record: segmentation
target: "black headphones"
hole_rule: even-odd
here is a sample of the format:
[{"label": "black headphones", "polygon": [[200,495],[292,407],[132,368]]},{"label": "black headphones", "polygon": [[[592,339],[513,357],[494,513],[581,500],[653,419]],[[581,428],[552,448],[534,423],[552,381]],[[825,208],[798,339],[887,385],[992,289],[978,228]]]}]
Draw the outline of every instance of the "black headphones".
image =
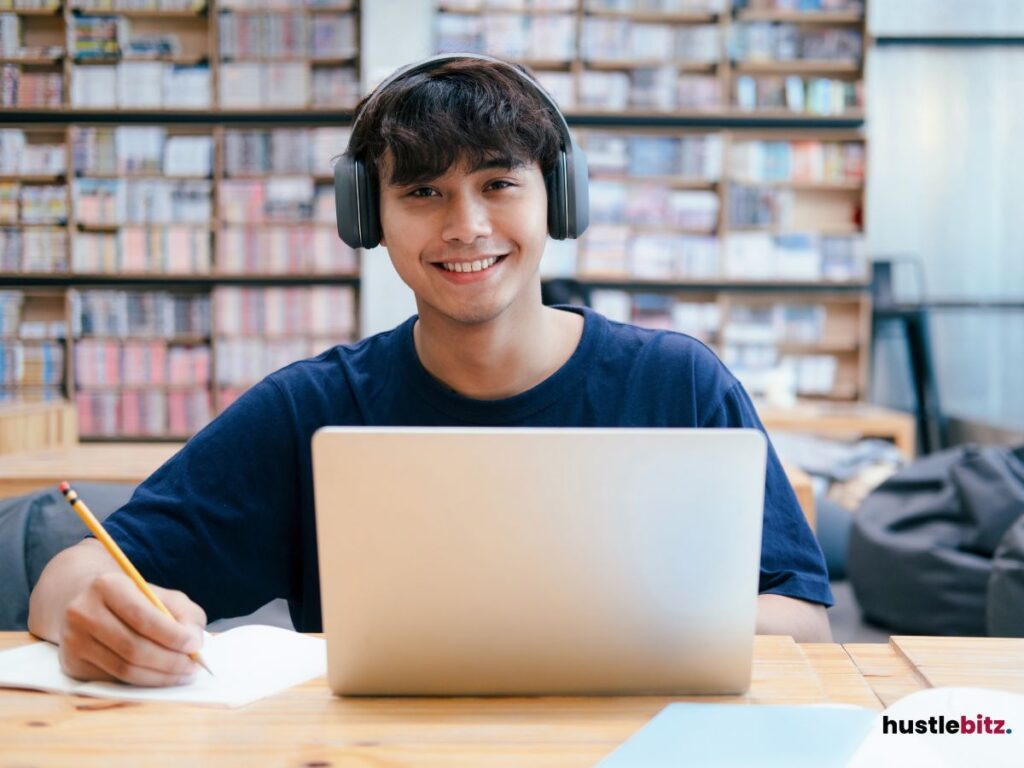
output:
[{"label": "black headphones", "polygon": [[[553,170],[544,177],[548,196],[548,231],[552,239],[578,238],[585,230],[589,220],[588,171],[585,155],[572,138],[564,117],[552,99],[535,79],[508,62],[482,54],[458,53],[437,55],[398,70],[377,87],[366,104],[393,83],[401,78],[435,68],[447,62],[462,59],[477,59],[505,65],[534,90],[550,110],[562,139],[562,144]],[[381,230],[378,209],[378,191],[373,188],[370,175],[363,163],[346,151],[335,165],[334,174],[337,227],[340,238],[352,248],[375,248],[380,242]],[[366,105],[354,119],[353,130],[366,109]]]}]

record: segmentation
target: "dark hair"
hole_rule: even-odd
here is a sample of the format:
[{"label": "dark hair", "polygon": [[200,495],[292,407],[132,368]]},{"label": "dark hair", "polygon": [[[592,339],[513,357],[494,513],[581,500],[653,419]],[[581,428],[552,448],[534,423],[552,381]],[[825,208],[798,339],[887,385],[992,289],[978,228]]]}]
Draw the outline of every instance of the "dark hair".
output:
[{"label": "dark hair", "polygon": [[365,164],[375,185],[379,182],[380,162],[388,152],[392,159],[389,182],[402,185],[429,181],[442,175],[461,160],[474,169],[494,159],[514,167],[537,162],[545,176],[554,166],[562,140],[552,113],[539,95],[512,68],[528,71],[514,64],[464,58],[398,80],[364,98],[356,108],[357,121],[347,151]]}]

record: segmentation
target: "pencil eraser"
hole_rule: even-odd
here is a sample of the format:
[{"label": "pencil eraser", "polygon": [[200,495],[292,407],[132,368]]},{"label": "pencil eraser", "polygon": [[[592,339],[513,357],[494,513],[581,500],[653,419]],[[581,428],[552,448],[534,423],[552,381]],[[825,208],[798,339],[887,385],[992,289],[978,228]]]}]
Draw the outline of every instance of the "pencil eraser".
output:
[{"label": "pencil eraser", "polygon": [[66,481],[64,481],[60,484],[59,488],[62,493],[67,493],[68,490],[70,490],[70,484]]}]

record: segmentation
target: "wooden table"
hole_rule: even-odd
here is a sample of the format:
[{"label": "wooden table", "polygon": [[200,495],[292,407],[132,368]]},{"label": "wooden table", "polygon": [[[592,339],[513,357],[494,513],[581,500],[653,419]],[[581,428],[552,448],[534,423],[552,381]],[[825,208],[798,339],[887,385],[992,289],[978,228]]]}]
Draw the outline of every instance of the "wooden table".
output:
[{"label": "wooden table", "polygon": [[[20,495],[48,485],[56,485],[66,479],[70,481],[99,481],[140,483],[182,447],[182,443],[84,443],[63,449],[39,451],[0,457],[0,500]],[[786,471],[809,522],[814,528],[815,516],[813,491],[809,476],[796,466],[786,466]]]},{"label": "wooden table", "polygon": [[[322,678],[238,710],[219,710],[171,704],[128,703],[0,689],[0,768],[19,766],[174,766],[208,764],[220,766],[387,767],[591,766],[619,745],[669,702],[683,700],[765,704],[847,703],[878,709],[907,693],[927,687],[938,669],[958,669],[957,684],[985,684],[1007,669],[1024,669],[1024,640],[894,637],[888,645],[795,644],[790,637],[757,637],[751,691],[740,697],[460,698],[339,699],[330,695]],[[0,633],[0,650],[31,641],[26,633]],[[1005,688],[1024,692],[1024,681],[1018,673]]]},{"label": "wooden table", "polygon": [[769,434],[778,431],[800,432],[842,439],[857,439],[865,437],[876,437],[892,440],[906,459],[912,460],[916,452],[916,424],[913,416],[906,413],[866,403],[801,402],[790,408],[774,408],[761,404],[757,406],[758,413]]}]

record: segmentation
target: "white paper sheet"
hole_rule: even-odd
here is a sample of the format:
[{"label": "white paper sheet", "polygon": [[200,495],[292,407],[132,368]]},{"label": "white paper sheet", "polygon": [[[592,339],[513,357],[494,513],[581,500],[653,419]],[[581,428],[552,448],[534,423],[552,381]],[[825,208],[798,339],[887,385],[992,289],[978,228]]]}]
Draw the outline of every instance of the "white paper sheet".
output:
[{"label": "white paper sheet", "polygon": [[164,701],[213,706],[240,707],[326,673],[326,649],[324,640],[271,626],[249,625],[236,628],[216,636],[208,635],[201,652],[203,659],[214,672],[213,677],[201,668],[194,682],[186,685],[166,688],[146,688],[110,683],[83,683],[65,675],[60,668],[57,646],[46,642],[40,642],[0,653],[0,686],[136,701]]}]

